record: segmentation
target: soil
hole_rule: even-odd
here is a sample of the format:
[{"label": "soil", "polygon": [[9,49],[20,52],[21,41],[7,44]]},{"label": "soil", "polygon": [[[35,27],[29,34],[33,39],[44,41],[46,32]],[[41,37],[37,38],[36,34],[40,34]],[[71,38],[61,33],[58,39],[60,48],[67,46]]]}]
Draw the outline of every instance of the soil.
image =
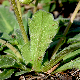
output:
[{"label": "soil", "polygon": [[27,73],[17,77],[14,77],[14,75],[11,76],[11,78],[5,80],[14,80],[12,79],[19,80],[80,80],[80,70],[78,69],[70,69],[72,70],[68,70],[64,72],[54,73],[56,74],[51,74],[37,73],[33,72]]}]

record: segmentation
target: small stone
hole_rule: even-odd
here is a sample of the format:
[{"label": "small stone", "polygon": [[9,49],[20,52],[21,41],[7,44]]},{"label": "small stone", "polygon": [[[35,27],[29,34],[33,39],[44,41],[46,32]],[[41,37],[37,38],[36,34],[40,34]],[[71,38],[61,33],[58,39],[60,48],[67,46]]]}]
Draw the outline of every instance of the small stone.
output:
[{"label": "small stone", "polygon": [[25,77],[24,76],[20,76],[19,80],[25,80]]}]

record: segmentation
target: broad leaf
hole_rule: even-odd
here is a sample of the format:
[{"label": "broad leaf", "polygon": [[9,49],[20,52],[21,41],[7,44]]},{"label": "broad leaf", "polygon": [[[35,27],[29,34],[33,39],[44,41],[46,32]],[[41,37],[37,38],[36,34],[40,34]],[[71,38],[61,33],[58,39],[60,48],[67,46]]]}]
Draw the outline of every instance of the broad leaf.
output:
[{"label": "broad leaf", "polygon": [[1,73],[0,74],[0,80],[6,79],[10,77],[11,77],[11,76],[14,72],[16,70],[12,69],[6,69]]},{"label": "broad leaf", "polygon": [[15,23],[17,27],[18,25],[18,24],[13,12],[11,12],[10,13],[9,8],[6,8],[2,6],[0,6],[0,32],[4,32],[9,34],[12,33],[15,25]]},{"label": "broad leaf", "polygon": [[14,60],[11,56],[7,55],[4,55],[0,56],[0,68],[4,68],[11,67],[15,64],[15,58]]},{"label": "broad leaf", "polygon": [[58,30],[58,22],[56,21],[54,21],[53,16],[51,14],[41,10],[37,12],[33,15],[32,19],[29,19],[30,34],[31,46],[31,51],[32,59],[34,66],[33,64],[33,69],[38,70],[39,70],[41,65],[42,59],[46,50],[49,46],[49,45],[52,41],[52,39],[56,34]]}]

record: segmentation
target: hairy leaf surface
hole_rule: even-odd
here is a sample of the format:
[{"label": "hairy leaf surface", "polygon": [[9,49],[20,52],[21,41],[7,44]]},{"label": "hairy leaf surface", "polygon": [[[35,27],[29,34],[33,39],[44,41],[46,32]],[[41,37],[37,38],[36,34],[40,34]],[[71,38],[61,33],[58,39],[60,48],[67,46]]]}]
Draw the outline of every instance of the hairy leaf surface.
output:
[{"label": "hairy leaf surface", "polygon": [[19,71],[21,72],[17,72],[16,71],[15,76],[17,76],[21,75],[28,72],[30,71]]},{"label": "hairy leaf surface", "polygon": [[[18,60],[18,59],[14,52],[10,49],[7,49],[2,52],[12,55],[10,56],[13,56],[14,59]],[[7,56],[9,56],[8,54]]]},{"label": "hairy leaf surface", "polygon": [[32,19],[29,19],[30,34],[31,46],[31,51],[32,59],[34,63],[32,64],[34,64],[33,67],[34,69],[39,70],[41,65],[42,59],[44,55],[45,51],[48,47],[49,45],[52,41],[52,39],[56,34],[58,30],[58,22],[56,21],[54,21],[53,16],[51,14],[41,10],[37,12],[33,15]]},{"label": "hairy leaf surface", "polygon": [[3,55],[1,56],[0,57],[0,68],[5,68],[13,66],[15,63],[15,59],[14,59],[8,55]]},{"label": "hairy leaf surface", "polygon": [[73,44],[65,48],[53,57],[53,59],[46,65],[45,66],[44,68],[43,66],[43,71],[46,71],[53,67],[53,66],[63,59],[64,57],[72,52],[74,52],[76,50],[80,49],[80,42],[79,42],[75,44]]},{"label": "hairy leaf surface", "polygon": [[71,43],[80,42],[80,33],[78,34],[72,38],[68,39],[67,43]]},{"label": "hairy leaf surface", "polygon": [[26,64],[30,62],[31,57],[29,56],[31,56],[30,49],[30,43],[26,43],[22,48],[21,50],[23,58]]},{"label": "hairy leaf surface", "polygon": [[[65,71],[65,70],[74,68],[78,69],[79,68],[80,70],[80,64],[79,66],[80,62],[80,56],[79,58],[80,54],[80,49],[79,49],[75,51],[70,53],[64,57],[63,58],[63,62],[62,60],[60,67],[59,65],[58,69],[55,70],[54,73],[56,72],[60,72]],[[78,58],[77,59],[77,57],[78,57]]]},{"label": "hairy leaf surface", "polygon": [[80,56],[80,49],[76,50],[75,51],[70,53],[63,58],[63,60],[64,62],[72,60]]},{"label": "hairy leaf surface", "polygon": [[71,62],[66,63],[58,68],[55,72],[54,70],[54,74],[56,72],[60,72],[64,71],[68,69],[74,69],[72,68],[79,69],[80,69],[80,57],[79,57],[75,59],[70,61]]},{"label": "hairy leaf surface", "polygon": [[11,76],[14,72],[16,70],[12,69],[6,69],[1,73],[0,74],[0,80],[6,79],[10,77],[11,77]]}]

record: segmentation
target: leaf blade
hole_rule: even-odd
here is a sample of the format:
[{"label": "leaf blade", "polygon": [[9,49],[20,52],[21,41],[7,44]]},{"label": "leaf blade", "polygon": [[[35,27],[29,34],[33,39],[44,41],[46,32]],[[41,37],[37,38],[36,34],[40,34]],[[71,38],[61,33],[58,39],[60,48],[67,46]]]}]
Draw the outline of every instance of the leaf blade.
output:
[{"label": "leaf blade", "polygon": [[16,70],[12,69],[6,69],[1,73],[0,74],[0,79],[6,79],[10,77],[14,72]]},{"label": "leaf blade", "polygon": [[42,67],[42,71],[46,71],[53,67],[55,65],[60,61],[67,55],[72,52],[78,49],[80,49],[80,42],[78,42],[78,43],[70,45],[69,46],[65,48],[53,57],[53,58],[49,63]]},{"label": "leaf blade", "polygon": [[34,66],[33,64],[34,69],[39,70],[41,65],[42,59],[46,50],[51,42],[52,42],[52,39],[56,34],[58,30],[58,22],[53,20],[53,16],[51,14],[41,10],[36,13],[34,15],[31,20],[30,18],[29,21],[30,32],[31,46],[31,53],[33,61]]},{"label": "leaf blade", "polygon": [[0,6],[0,32],[4,32],[10,34],[12,32],[13,32],[14,27],[15,23],[17,27],[18,25],[18,24],[14,15],[12,11],[11,13],[9,10],[9,8],[6,8],[2,6]]},{"label": "leaf blade", "polygon": [[24,62],[27,64],[29,63],[31,58],[30,55],[30,43],[29,42],[27,43],[23,46],[21,50]]},{"label": "leaf blade", "polygon": [[80,62],[80,57],[79,57],[75,59],[70,61],[71,62],[66,63],[61,66],[56,70],[53,72],[53,73],[65,71],[68,69],[74,69],[72,68],[79,69],[80,69],[80,64],[79,66]]},{"label": "leaf blade", "polygon": [[13,66],[15,63],[15,58],[14,60],[11,56],[7,55],[4,55],[0,56],[0,68],[5,68]]}]

